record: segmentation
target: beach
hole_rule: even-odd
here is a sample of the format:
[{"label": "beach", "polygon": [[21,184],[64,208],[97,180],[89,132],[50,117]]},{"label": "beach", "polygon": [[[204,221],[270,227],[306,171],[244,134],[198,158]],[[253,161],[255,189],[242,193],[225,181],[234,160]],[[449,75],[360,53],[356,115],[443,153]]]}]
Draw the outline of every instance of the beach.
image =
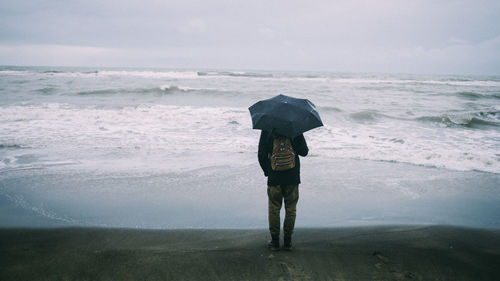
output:
[{"label": "beach", "polygon": [[294,238],[294,251],[271,251],[265,247],[267,231],[256,229],[251,230],[207,229],[164,230],[98,228],[7,229],[0,230],[0,280],[9,280],[496,280],[500,275],[500,231],[448,226],[377,226],[371,227],[327,228],[297,228]]}]

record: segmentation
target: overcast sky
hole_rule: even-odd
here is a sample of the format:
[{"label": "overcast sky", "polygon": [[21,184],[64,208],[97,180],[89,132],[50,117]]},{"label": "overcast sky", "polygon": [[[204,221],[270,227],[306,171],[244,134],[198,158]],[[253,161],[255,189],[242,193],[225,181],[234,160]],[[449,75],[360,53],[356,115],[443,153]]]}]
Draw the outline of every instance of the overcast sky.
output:
[{"label": "overcast sky", "polygon": [[0,0],[0,65],[15,65],[154,67],[177,68],[283,70],[308,70],[350,72],[387,72],[443,74],[500,74],[500,0],[459,1],[455,0],[389,0],[309,1],[237,0],[232,1],[150,0]]}]

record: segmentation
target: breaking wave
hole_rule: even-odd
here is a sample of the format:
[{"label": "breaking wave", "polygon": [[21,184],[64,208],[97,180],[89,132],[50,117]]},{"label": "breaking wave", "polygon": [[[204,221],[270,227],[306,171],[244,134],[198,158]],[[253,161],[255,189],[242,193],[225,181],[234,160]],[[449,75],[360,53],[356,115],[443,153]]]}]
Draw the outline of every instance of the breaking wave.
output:
[{"label": "breaking wave", "polygon": [[489,94],[481,93],[470,91],[463,91],[455,93],[456,96],[469,100],[489,99],[500,99],[500,93],[495,93]]},{"label": "breaking wave", "polygon": [[93,95],[106,95],[127,94],[157,94],[161,95],[186,92],[191,92],[208,90],[210,89],[198,89],[186,87],[182,87],[174,85],[163,85],[159,87],[147,88],[125,89],[108,89],[85,91],[75,93],[82,96]]},{"label": "breaking wave", "polygon": [[369,78],[349,78],[351,77],[344,78],[340,78],[332,76],[332,80],[334,83],[357,84],[398,84],[417,85],[421,84],[438,85],[468,86],[496,87],[500,86],[500,81],[492,80],[469,80],[449,79],[437,80],[417,79],[419,78],[411,79],[395,79],[393,78],[389,79],[377,78],[379,79]]},{"label": "breaking wave", "polygon": [[46,70],[48,71],[43,71],[43,73],[51,74],[55,74],[64,73],[64,71],[52,70]]},{"label": "breaking wave", "polygon": [[484,96],[480,94],[475,92],[459,92],[455,94],[458,96],[467,99],[474,100],[478,99],[483,97]]},{"label": "breaking wave", "polygon": [[27,147],[22,145],[16,144],[1,144],[0,142],[0,149],[18,149],[27,148]]},{"label": "breaking wave", "polygon": [[415,119],[419,121],[436,123],[445,125],[446,126],[461,126],[473,128],[477,128],[487,126],[491,126],[496,127],[500,126],[500,111],[480,111],[478,112],[455,114],[444,114],[440,116],[426,116],[417,118]]},{"label": "breaking wave", "polygon": [[370,110],[364,110],[366,111],[362,111],[349,114],[349,116],[350,118],[359,122],[364,122],[375,121],[382,118],[386,118],[389,116],[376,112],[378,111]]},{"label": "breaking wave", "polygon": [[49,95],[53,93],[57,90],[55,87],[45,87],[43,88],[38,89],[35,91],[41,94],[48,95]]},{"label": "breaking wave", "polygon": [[198,71],[197,74],[199,76],[222,76],[237,77],[241,77],[262,78],[271,78],[276,77],[275,74],[269,73],[244,72],[234,71],[235,72],[227,71],[221,71],[223,72],[217,71],[210,71],[206,72],[202,71]]},{"label": "breaking wave", "polygon": [[193,71],[120,71],[102,70],[96,71],[96,75],[101,76],[132,76],[150,78],[165,78],[182,79],[197,78],[198,76],[197,72]]},{"label": "breaking wave", "polygon": [[319,111],[324,112],[329,112],[338,113],[343,112],[343,110],[339,108],[331,106],[319,106],[318,109]]}]

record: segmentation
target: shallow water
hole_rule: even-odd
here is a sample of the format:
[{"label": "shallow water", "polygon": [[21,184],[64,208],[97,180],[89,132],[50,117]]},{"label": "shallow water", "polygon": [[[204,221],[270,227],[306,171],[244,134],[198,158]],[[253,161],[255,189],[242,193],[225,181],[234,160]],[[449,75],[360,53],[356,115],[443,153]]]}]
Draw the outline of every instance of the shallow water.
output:
[{"label": "shallow water", "polygon": [[[30,169],[5,172],[0,175],[1,185],[0,220],[3,226],[53,226],[74,225],[153,228],[267,228],[267,199],[265,179],[255,162],[236,166],[218,165],[185,171],[152,173],[126,171],[122,172],[82,171],[57,168]],[[317,157],[304,160],[296,227],[315,227],[390,224],[441,224],[496,228],[500,228],[500,209],[499,174],[454,171],[395,163],[337,159],[326,162]],[[241,162],[248,163],[250,159],[242,157]]]}]

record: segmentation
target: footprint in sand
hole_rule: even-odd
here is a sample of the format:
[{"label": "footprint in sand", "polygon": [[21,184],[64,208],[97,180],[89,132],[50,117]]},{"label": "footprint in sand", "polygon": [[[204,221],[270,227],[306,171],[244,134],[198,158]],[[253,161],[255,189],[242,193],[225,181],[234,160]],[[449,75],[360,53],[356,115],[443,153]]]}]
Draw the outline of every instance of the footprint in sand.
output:
[{"label": "footprint in sand", "polygon": [[381,271],[385,269],[386,272],[388,272],[398,279],[406,278],[407,279],[411,279],[415,278],[415,274],[411,272],[406,272],[403,270],[401,270],[400,265],[392,261],[387,257],[383,255],[380,251],[375,251],[371,254],[375,257],[376,257],[379,262],[375,263],[374,265],[377,269]]},{"label": "footprint in sand", "polygon": [[290,265],[285,262],[280,262],[280,266],[281,272],[287,276],[286,280],[312,280],[310,274],[309,274],[302,269],[298,268],[294,265]]}]

